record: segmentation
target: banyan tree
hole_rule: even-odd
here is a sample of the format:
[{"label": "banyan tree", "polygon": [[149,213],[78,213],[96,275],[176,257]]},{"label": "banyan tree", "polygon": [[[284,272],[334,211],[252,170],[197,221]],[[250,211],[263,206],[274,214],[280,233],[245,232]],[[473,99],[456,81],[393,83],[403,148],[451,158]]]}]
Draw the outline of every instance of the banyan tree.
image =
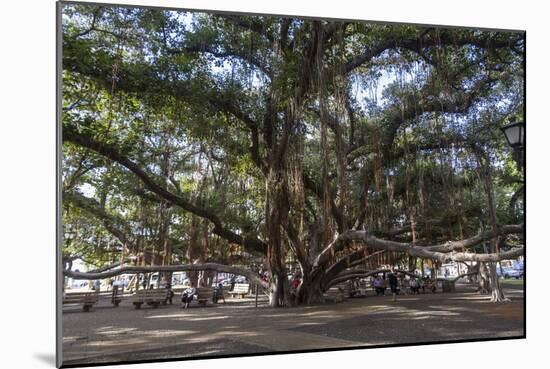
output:
[{"label": "banyan tree", "polygon": [[412,271],[422,259],[432,263],[467,262],[476,266],[495,302],[504,299],[495,271],[495,262],[523,256],[523,177],[514,164],[499,126],[524,117],[524,34],[507,32],[280,17],[194,13],[180,11],[64,5],[62,48],[63,253],[69,277],[96,278],[117,273],[116,269],[93,274],[70,271],[70,261],[78,257],[98,267],[131,259],[128,271],[210,270],[240,273],[255,278],[248,267],[261,264],[268,270],[271,306],[287,305],[289,262],[298,267],[303,280],[296,294],[298,303],[322,303],[324,292],[336,282],[359,276],[384,264],[409,265]]}]

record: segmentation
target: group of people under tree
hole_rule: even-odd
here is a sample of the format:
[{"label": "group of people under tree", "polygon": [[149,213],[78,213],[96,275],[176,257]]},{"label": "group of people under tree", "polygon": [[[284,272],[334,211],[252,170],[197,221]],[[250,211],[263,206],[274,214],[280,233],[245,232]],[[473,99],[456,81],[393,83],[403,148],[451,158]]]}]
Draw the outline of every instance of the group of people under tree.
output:
[{"label": "group of people under tree", "polygon": [[408,276],[404,278],[394,269],[387,273],[387,278],[386,278],[379,274],[372,279],[371,284],[377,296],[384,295],[388,285],[389,287],[395,302],[396,295],[402,292],[414,294],[419,294],[421,289],[424,294],[427,290],[436,293],[436,285],[430,277],[414,276]]}]

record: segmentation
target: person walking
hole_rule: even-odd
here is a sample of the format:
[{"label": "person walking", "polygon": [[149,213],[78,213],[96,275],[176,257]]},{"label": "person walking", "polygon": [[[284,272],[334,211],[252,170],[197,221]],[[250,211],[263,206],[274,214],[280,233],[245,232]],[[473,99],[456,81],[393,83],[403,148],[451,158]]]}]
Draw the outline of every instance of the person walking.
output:
[{"label": "person walking", "polygon": [[397,290],[398,282],[397,276],[394,268],[392,270],[389,274],[388,279],[392,295],[392,301],[396,301]]}]

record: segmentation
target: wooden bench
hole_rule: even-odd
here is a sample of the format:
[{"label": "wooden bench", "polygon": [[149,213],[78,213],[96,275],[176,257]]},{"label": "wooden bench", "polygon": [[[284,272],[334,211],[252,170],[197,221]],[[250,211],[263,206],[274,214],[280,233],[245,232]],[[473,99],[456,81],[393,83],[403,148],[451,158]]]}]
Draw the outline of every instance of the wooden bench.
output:
[{"label": "wooden bench", "polygon": [[91,307],[98,302],[98,297],[97,293],[93,292],[75,292],[71,293],[66,293],[63,297],[63,304],[82,304],[83,308],[83,311],[87,312],[90,311]]},{"label": "wooden bench", "polygon": [[142,304],[146,303],[154,308],[158,308],[161,303],[165,302],[167,298],[167,294],[168,290],[166,289],[149,289],[145,290],[139,290],[133,295],[133,299],[134,299],[133,303],[136,309],[140,309]]},{"label": "wooden bench", "polygon": [[244,296],[244,295],[248,294],[250,289],[250,285],[249,284],[239,283],[237,284],[235,284],[233,290],[229,291],[228,293],[233,297],[237,296],[235,295],[240,295],[242,299]]}]

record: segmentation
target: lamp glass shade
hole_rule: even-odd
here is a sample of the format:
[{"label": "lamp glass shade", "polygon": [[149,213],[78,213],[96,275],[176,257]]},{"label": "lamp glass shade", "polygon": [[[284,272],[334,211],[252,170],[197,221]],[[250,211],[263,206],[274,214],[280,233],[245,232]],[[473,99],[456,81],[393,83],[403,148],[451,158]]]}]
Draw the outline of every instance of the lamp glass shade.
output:
[{"label": "lamp glass shade", "polygon": [[503,131],[508,142],[511,147],[519,147],[523,146],[524,140],[524,131],[523,122],[518,122],[502,127],[502,131]]}]

